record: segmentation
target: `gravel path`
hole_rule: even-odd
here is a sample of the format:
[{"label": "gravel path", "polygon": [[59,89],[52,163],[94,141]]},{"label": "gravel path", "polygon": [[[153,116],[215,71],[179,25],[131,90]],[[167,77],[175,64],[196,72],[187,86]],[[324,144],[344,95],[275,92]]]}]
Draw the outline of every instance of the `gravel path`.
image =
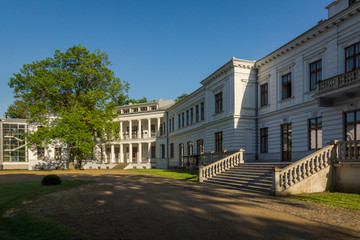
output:
[{"label": "gravel path", "polygon": [[[29,211],[47,216],[74,227],[94,239],[195,239],[333,239],[360,239],[360,211],[332,207],[286,198],[280,198],[215,187],[207,185],[149,175],[128,171],[106,171],[62,172],[58,174],[65,179],[91,179],[94,183],[69,189],[44,196],[35,201]],[[0,183],[16,181],[27,181],[40,180],[45,172],[1,172],[0,177]]]}]

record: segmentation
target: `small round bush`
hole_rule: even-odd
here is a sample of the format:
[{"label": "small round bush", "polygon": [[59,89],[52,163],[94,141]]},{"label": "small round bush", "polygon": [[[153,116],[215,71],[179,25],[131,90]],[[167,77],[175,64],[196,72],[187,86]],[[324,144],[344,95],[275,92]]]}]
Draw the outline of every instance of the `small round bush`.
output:
[{"label": "small round bush", "polygon": [[57,185],[61,184],[61,180],[59,176],[52,174],[50,175],[48,175],[43,178],[41,184],[44,185]]}]

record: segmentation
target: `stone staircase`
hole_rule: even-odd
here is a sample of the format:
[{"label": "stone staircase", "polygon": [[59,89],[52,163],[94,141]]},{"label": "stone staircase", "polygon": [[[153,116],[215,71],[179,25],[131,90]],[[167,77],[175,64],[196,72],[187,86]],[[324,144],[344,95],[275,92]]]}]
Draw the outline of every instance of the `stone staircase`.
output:
[{"label": "stone staircase", "polygon": [[280,163],[252,162],[248,162],[235,166],[215,176],[204,181],[204,183],[209,184],[220,186],[222,187],[235,189],[265,194],[271,194],[271,189],[273,182],[273,175],[272,175],[274,167],[281,168],[288,166],[291,163],[278,162]]}]

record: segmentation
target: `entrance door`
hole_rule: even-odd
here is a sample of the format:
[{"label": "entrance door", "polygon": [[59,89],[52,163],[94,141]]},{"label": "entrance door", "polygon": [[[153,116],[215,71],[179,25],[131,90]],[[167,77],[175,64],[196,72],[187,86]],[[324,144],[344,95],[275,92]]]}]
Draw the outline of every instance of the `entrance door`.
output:
[{"label": "entrance door", "polygon": [[292,130],[291,123],[287,123],[289,124],[285,124],[281,125],[282,139],[282,161],[288,162],[291,161],[292,157]]},{"label": "entrance door", "polygon": [[137,147],[133,147],[133,151],[132,154],[133,154],[132,158],[132,162],[137,162],[137,158],[138,154],[137,156],[138,152]]}]

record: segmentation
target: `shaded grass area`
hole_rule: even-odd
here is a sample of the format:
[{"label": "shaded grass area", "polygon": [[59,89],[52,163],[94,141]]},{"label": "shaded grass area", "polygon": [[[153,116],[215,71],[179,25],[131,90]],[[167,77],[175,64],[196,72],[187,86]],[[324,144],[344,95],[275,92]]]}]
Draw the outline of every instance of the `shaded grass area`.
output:
[{"label": "shaded grass area", "polygon": [[181,179],[195,182],[198,181],[198,173],[196,172],[190,172],[182,170],[178,170],[162,169],[128,169],[131,171],[142,172],[154,175],[162,176],[177,179]]},{"label": "shaded grass area", "polygon": [[41,182],[32,182],[12,183],[0,184],[0,235],[0,239],[10,240],[15,239],[25,240],[26,239],[55,239],[53,240],[62,239],[86,239],[85,237],[78,233],[72,228],[43,217],[29,214],[22,210],[24,207],[33,202],[34,199],[45,194],[76,186],[88,183],[91,181],[69,180],[64,180],[61,185],[49,186],[44,186],[39,183]]},{"label": "shaded grass area", "polygon": [[345,193],[333,192],[335,193],[328,192],[324,192],[326,193],[312,194],[300,195],[294,196],[290,196],[290,199],[291,198],[308,201],[329,205],[337,207],[341,207],[351,209],[360,210],[360,194],[349,193]]}]

